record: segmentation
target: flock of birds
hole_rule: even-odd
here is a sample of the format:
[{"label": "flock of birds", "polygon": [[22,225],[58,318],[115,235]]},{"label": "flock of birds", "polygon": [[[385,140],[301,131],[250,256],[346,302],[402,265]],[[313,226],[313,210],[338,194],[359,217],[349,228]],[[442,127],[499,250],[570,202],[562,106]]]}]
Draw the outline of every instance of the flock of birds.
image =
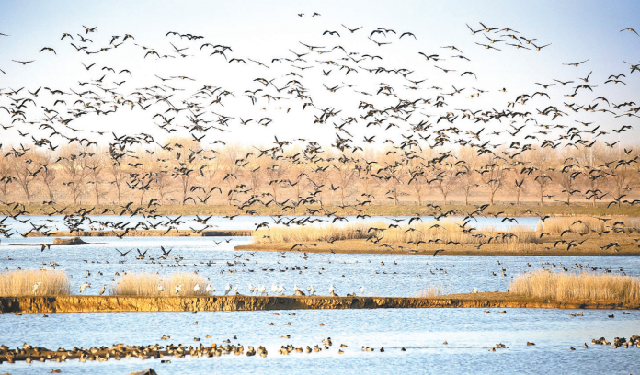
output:
[{"label": "flock of birds", "polygon": [[[383,27],[367,30],[342,24],[318,35],[319,41],[301,41],[280,55],[267,59],[236,53],[234,47],[197,35],[169,30],[162,45],[151,46],[126,33],[105,37],[93,26],[62,34],[60,40],[41,48],[42,59],[12,59],[21,69],[0,70],[4,74],[29,74],[30,68],[58,57],[61,48],[75,52],[83,78],[64,87],[0,88],[0,116],[3,138],[16,135],[20,145],[6,145],[4,157],[22,158],[33,148],[54,152],[62,144],[81,146],[76,151],[57,160],[75,160],[93,154],[89,147],[107,143],[111,160],[116,166],[133,155],[132,149],[142,147],[160,163],[178,163],[172,174],[177,178],[204,173],[191,167],[193,159],[213,160],[219,156],[209,147],[225,143],[218,138],[229,132],[245,132],[248,126],[272,126],[285,122],[289,113],[309,119],[306,124],[336,131],[331,148],[341,153],[334,161],[351,166],[364,159],[362,144],[389,144],[401,160],[381,166],[376,173],[370,163],[366,172],[377,179],[393,179],[393,168],[419,158],[422,166],[412,172],[412,181],[453,155],[447,146],[471,146],[479,156],[486,154],[507,161],[534,147],[593,147],[597,138],[630,131],[640,108],[632,99],[620,100],[599,95],[600,87],[637,85],[633,74],[640,71],[640,63],[623,62],[629,70],[622,73],[618,67],[597,79],[590,73],[577,77],[571,72],[550,82],[536,82],[536,91],[513,94],[505,86],[500,89],[476,88],[479,76],[472,70],[472,61],[486,50],[501,52],[507,48],[544,52],[553,45],[510,28],[480,23],[476,26],[466,25],[474,44],[481,48],[465,54],[460,45],[441,45],[438,49],[410,52],[408,59],[416,60],[420,70],[383,62],[391,59],[384,51],[391,44],[412,49],[421,38],[412,32]],[[64,223],[72,233],[89,224],[113,230],[119,238],[134,230],[162,227],[175,231],[181,217],[159,220],[157,198],[137,207],[130,201],[118,210],[57,207],[55,201],[45,202],[47,215],[64,215]],[[246,72],[255,73],[244,88],[219,86],[182,72],[168,75],[103,64],[116,50],[130,52],[130,58],[149,62],[146,67],[157,66],[164,59],[208,59],[218,64],[252,66],[243,70],[229,70],[246,81]],[[230,186],[228,195],[234,194],[234,204],[243,214],[256,214],[255,208],[273,203],[285,212],[293,207],[320,203],[321,209],[306,208],[307,217],[294,220],[301,225],[313,224],[321,214],[334,222],[348,220],[338,212],[324,209],[318,193],[330,187],[312,181],[314,190],[295,201],[261,200],[270,194],[252,195],[245,185]],[[322,173],[326,148],[311,139],[284,140],[281,134],[269,148],[256,148],[257,158],[285,159],[295,165],[312,165]],[[120,115],[125,111],[147,114],[149,130],[134,134],[92,128],[91,121],[102,116]],[[20,202],[4,202],[6,217],[0,223],[0,233],[9,238],[14,232],[3,222],[8,218],[29,223],[27,206]],[[148,191],[152,178],[141,163],[130,164],[128,187]],[[487,214],[488,205],[477,206],[473,212],[443,211],[438,205],[431,205],[435,217],[465,215],[465,222]],[[160,135],[187,134],[192,143],[158,142]],[[618,126],[607,131],[599,122],[573,118],[590,114]],[[499,95],[491,108],[475,108],[474,100]],[[363,218],[372,197],[366,195],[358,204],[341,207],[358,209]],[[52,232],[48,226],[31,223],[32,229],[21,235]],[[616,165],[628,165],[638,163],[626,150]],[[428,161],[418,154],[424,148],[434,149],[436,157]],[[157,147],[174,153],[175,160],[160,159]],[[113,214],[117,219],[96,221],[90,215]],[[352,133],[371,129],[377,133],[358,139]],[[301,145],[301,151],[293,155],[285,154],[285,147]],[[574,67],[588,67],[588,60],[562,63]],[[623,199],[626,195],[613,197],[613,203],[640,203]],[[266,286],[250,286],[250,291],[266,294]],[[447,79],[455,76],[465,87],[451,85]],[[521,175],[531,172],[531,167],[521,162]],[[358,47],[350,48],[338,38],[347,38]],[[137,215],[147,219],[134,223],[126,219]],[[606,195],[599,190],[585,194],[602,198]],[[256,229],[269,228],[270,222],[257,223]],[[20,177],[3,176],[5,184]],[[253,112],[266,114],[250,118],[244,114]],[[573,101],[558,108],[555,101]],[[31,177],[41,173],[40,169],[28,171]],[[196,218],[206,228],[208,218]],[[233,102],[241,113],[228,110]],[[322,104],[338,101],[343,107]],[[620,31],[638,34],[632,27]],[[381,134],[394,134],[382,142]],[[237,178],[232,172],[222,180]],[[235,161],[242,166],[247,156]],[[436,175],[432,181],[442,180],[444,176]],[[9,34],[0,33],[0,38],[11,38]],[[228,283],[225,295],[233,289]],[[179,295],[182,284],[173,291]],[[209,283],[204,290],[214,291]],[[294,286],[295,294],[304,292]],[[81,292],[91,285],[84,283]]]}]

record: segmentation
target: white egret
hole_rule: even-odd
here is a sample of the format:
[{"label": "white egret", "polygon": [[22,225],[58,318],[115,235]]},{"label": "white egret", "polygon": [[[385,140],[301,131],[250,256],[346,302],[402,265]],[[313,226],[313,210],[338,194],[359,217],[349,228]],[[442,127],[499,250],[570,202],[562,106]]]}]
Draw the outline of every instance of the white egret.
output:
[{"label": "white egret", "polygon": [[33,285],[32,289],[32,293],[35,294],[39,287],[41,283],[42,282],[37,282]]},{"label": "white egret", "polygon": [[83,293],[84,292],[86,288],[90,288],[90,284],[86,282],[84,283],[80,286],[80,293]]}]

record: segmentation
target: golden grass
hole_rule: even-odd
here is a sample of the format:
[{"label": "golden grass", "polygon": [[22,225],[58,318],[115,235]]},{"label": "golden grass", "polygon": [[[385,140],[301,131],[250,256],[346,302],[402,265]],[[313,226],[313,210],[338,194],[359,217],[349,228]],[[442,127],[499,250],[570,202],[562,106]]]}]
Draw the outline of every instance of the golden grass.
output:
[{"label": "golden grass", "polygon": [[[6,272],[0,274],[0,296],[47,296],[68,295],[70,292],[70,287],[68,279],[64,271],[56,270],[39,270],[31,269],[29,270],[19,270]],[[40,281],[37,291],[33,292],[33,286]]]},{"label": "golden grass", "polygon": [[538,299],[546,299],[558,301],[603,301],[640,302],[640,279],[626,276],[586,273],[573,274],[557,273],[546,270],[540,270],[532,273],[521,275],[512,281],[509,288],[509,293],[519,296]]},{"label": "golden grass", "polygon": [[442,287],[438,285],[439,286],[432,286],[428,288],[421,290],[420,291],[416,293],[416,297],[423,298],[431,298],[443,295],[445,294]]},{"label": "golden grass", "polygon": [[525,244],[541,243],[539,236],[529,227],[517,225],[505,232],[496,231],[493,227],[480,228],[479,230],[468,231],[469,225],[463,227],[461,222],[443,221],[437,222],[415,223],[397,228],[389,228],[389,223],[358,223],[343,225],[330,224],[316,227],[293,227],[275,226],[271,228],[257,231],[254,235],[254,243],[258,244],[328,242],[335,240],[370,239],[380,239],[379,244],[406,244],[422,242],[428,244],[445,245],[453,243],[466,244],[476,244],[487,243],[492,236],[491,243],[502,244],[513,247]]},{"label": "golden grass", "polygon": [[576,233],[586,234],[592,232],[604,232],[608,231],[621,232],[625,232],[634,231],[640,229],[640,222],[637,218],[617,217],[600,218],[589,216],[575,216],[571,217],[560,217],[547,219],[544,223],[539,221],[536,229],[538,232],[555,233],[562,233],[566,231],[570,231]]},{"label": "golden grass", "polygon": [[[110,295],[129,296],[161,297],[176,296],[175,290],[177,285],[181,284],[182,286],[178,296],[205,296],[209,294],[204,290],[208,284],[208,280],[201,276],[191,273],[177,273],[163,279],[158,274],[143,273],[137,274],[126,274],[120,277],[116,284],[110,290]],[[194,289],[197,283],[201,288],[197,293]],[[158,290],[158,285],[164,286],[164,291]]]}]

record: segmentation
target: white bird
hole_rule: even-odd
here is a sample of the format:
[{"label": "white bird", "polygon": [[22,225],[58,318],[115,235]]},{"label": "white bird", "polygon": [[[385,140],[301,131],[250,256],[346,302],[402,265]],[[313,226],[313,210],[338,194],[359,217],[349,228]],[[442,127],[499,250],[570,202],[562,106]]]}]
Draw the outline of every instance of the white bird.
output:
[{"label": "white bird", "polygon": [[267,286],[263,285],[259,287],[257,291],[262,295],[267,295],[266,288],[266,287]]},{"label": "white bird", "polygon": [[281,283],[278,288],[278,292],[282,294],[286,289]]},{"label": "white bird", "polygon": [[100,289],[99,294],[99,295],[103,295],[105,292],[107,288],[107,286],[106,285],[102,285],[104,286]]},{"label": "white bird", "polygon": [[313,286],[314,285],[309,285],[307,288],[307,290],[311,293],[309,294],[313,295],[315,294],[315,290]]},{"label": "white bird", "polygon": [[39,287],[41,283],[42,282],[37,282],[33,285],[32,289],[32,293],[35,294]]},{"label": "white bird", "polygon": [[193,292],[198,292],[200,289],[199,283],[195,285],[193,289],[195,291]]},{"label": "white bird", "polygon": [[305,293],[297,287],[298,286],[294,284],[294,294],[297,296],[305,296]]},{"label": "white bird", "polygon": [[225,288],[224,296],[225,295],[226,295],[230,292],[232,288],[230,283],[228,283]]},{"label": "white bird", "polygon": [[165,290],[163,286],[160,284],[158,284],[157,290],[161,292],[163,292]]},{"label": "white bird", "polygon": [[86,288],[90,288],[90,284],[86,282],[84,283],[80,286],[80,293],[83,293],[84,292]]},{"label": "white bird", "polygon": [[248,288],[251,293],[252,293],[256,290],[255,289],[251,283],[249,283]]},{"label": "white bird", "polygon": [[209,295],[212,291],[214,292],[216,291],[212,288],[211,283],[208,283],[208,284],[205,290],[206,290],[206,291]]},{"label": "white bird", "polygon": [[238,288],[237,284],[235,285],[234,286],[233,290],[236,294],[238,292]]},{"label": "white bird", "polygon": [[273,293],[279,292],[278,291],[278,286],[274,283],[276,282],[272,283],[272,285],[271,289]]},{"label": "white bird", "polygon": [[331,296],[337,297],[337,293],[335,292],[335,288],[333,284],[332,284],[329,289],[329,292]]},{"label": "white bird", "polygon": [[181,289],[182,285],[183,284],[178,284],[177,286],[176,284],[175,290],[175,294],[178,295]]},{"label": "white bird", "polygon": [[360,291],[361,294],[364,294],[365,290],[363,286],[361,286]]}]

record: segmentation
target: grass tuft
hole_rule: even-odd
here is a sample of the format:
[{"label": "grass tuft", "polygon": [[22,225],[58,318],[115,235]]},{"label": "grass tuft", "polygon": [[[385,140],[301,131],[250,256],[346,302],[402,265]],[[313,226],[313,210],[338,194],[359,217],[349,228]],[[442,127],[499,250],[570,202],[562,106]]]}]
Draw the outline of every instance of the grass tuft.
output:
[{"label": "grass tuft", "polygon": [[581,273],[577,274],[557,273],[546,270],[540,270],[535,272],[519,276],[510,283],[509,292],[514,295],[530,298],[560,301],[606,301],[629,302],[640,302],[640,279],[627,276],[605,274]]},{"label": "grass tuft", "polygon": [[[51,296],[68,295],[70,292],[70,287],[68,279],[64,271],[56,270],[39,270],[31,269],[29,270],[18,270],[6,272],[0,274],[0,296]],[[33,291],[34,285],[40,281],[37,291]]]},{"label": "grass tuft", "polygon": [[416,297],[421,298],[432,298],[440,296],[445,294],[442,287],[438,285],[436,286],[432,286],[428,288],[421,290],[420,291],[416,293]]},{"label": "grass tuft", "polygon": [[[176,296],[175,290],[177,285],[181,284],[182,286],[178,296],[205,296],[209,294],[204,290],[208,284],[208,280],[204,277],[191,273],[178,273],[170,275],[168,278],[161,278],[158,274],[142,273],[137,274],[126,274],[120,277],[116,284],[110,290],[110,295],[127,296],[162,297]],[[201,288],[197,293],[194,289],[197,283]],[[164,291],[158,290],[159,285],[163,285]]]}]

